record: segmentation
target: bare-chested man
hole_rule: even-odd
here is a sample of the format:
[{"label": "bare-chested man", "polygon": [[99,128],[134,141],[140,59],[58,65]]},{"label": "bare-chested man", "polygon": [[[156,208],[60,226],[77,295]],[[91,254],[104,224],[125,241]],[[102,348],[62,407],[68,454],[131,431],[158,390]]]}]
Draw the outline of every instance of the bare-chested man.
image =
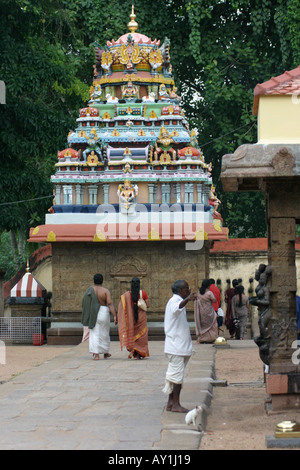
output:
[{"label": "bare-chested man", "polygon": [[117,324],[117,320],[116,311],[111,296],[110,292],[107,288],[103,287],[103,278],[102,274],[94,274],[94,286],[89,287],[84,294],[82,304],[82,325],[89,328],[89,350],[93,357],[94,360],[99,360],[100,354],[104,354],[105,359],[111,356],[109,352],[110,342],[110,314],[112,314],[114,318],[114,324]]}]

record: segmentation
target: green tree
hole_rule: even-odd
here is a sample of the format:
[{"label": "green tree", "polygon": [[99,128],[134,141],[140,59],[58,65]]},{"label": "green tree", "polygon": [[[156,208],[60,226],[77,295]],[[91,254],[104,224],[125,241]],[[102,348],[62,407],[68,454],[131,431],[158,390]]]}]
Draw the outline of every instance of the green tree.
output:
[{"label": "green tree", "polygon": [[[6,83],[6,105],[0,105],[1,172],[0,177],[0,230],[12,230],[17,241],[27,236],[29,227],[41,223],[51,203],[52,188],[50,182],[57,151],[65,147],[67,134],[75,125],[79,108],[85,105],[89,97],[89,89],[93,79],[94,41],[104,45],[107,40],[116,39],[126,32],[132,0],[0,0],[1,13],[0,22],[1,45],[0,52],[0,79]],[[252,114],[253,92],[255,85],[298,65],[300,44],[298,1],[294,0],[166,0],[152,0],[150,7],[148,0],[135,0],[134,4],[140,31],[152,38],[169,38],[171,42],[171,59],[175,81],[183,100],[182,104],[192,128],[198,128],[198,138],[207,162],[213,162],[213,180],[222,203],[220,209],[231,236],[263,236],[265,232],[263,196],[258,193],[224,193],[220,181],[221,159],[224,154],[232,152],[243,143],[256,141],[256,119]],[[2,205],[12,201],[41,198],[46,198],[20,204]]]},{"label": "green tree", "polygon": [[67,13],[57,1],[1,0],[0,33],[1,38],[0,59],[0,78],[4,81],[6,88],[6,104],[0,105],[1,170],[0,177],[0,231],[10,231],[17,268],[22,261],[24,242],[28,235],[29,227],[43,222],[44,216],[52,202],[51,196],[53,189],[50,183],[50,178],[56,158],[57,151],[65,145],[68,131],[74,123],[77,108],[88,95],[89,86],[77,78],[77,70],[81,63],[77,55],[71,53],[75,45],[72,26]]}]

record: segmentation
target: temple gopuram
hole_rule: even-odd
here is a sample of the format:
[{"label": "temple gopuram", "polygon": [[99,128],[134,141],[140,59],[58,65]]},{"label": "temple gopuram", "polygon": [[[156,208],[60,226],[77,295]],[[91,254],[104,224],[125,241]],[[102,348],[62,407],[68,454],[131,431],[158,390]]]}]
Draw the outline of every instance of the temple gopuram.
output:
[{"label": "temple gopuram", "polygon": [[53,319],[70,325],[81,319],[81,302],[84,291],[92,282],[94,273],[101,272],[104,277],[104,284],[112,293],[114,302],[117,306],[121,294],[128,290],[132,276],[138,276],[150,299],[149,321],[162,321],[166,302],[171,294],[171,285],[177,278],[185,278],[195,290],[209,274],[208,248],[214,240],[227,240],[228,234],[219,211],[219,203],[212,181],[212,165],[205,158],[198,144],[196,130],[190,130],[172,74],[169,40],[153,40],[139,32],[133,7],[127,32],[117,40],[107,41],[105,47],[95,43],[94,79],[90,91],[90,101],[79,112],[76,126],[68,134],[65,149],[58,151],[54,174],[51,178],[54,189],[54,200],[44,224],[31,229],[29,242],[52,243],[52,279],[53,283],[52,304]]}]

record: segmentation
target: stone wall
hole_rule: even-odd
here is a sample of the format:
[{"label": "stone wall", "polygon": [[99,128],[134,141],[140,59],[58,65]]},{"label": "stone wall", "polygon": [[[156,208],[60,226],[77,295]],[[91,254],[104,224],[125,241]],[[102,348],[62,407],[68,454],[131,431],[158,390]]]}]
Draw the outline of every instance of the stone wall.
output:
[{"label": "stone wall", "polygon": [[171,285],[175,280],[184,278],[189,282],[192,289],[196,289],[200,285],[203,278],[208,277],[209,271],[208,241],[202,250],[192,251],[186,250],[185,242],[129,242],[123,243],[118,242],[114,243],[52,243],[52,280],[53,284],[52,311],[54,316],[64,318],[76,317],[80,321],[82,296],[86,289],[93,284],[93,275],[98,272],[102,273],[104,277],[104,285],[111,291],[114,303],[117,308],[121,295],[130,288],[131,277],[138,276],[141,280],[141,287],[148,293],[151,305],[148,317],[150,321],[162,320],[166,303],[172,294]]},{"label": "stone wall", "polygon": [[222,308],[225,308],[224,298],[225,292],[228,287],[232,287],[231,283],[233,279],[238,279],[244,287],[246,295],[251,296],[255,295],[255,287],[258,285],[254,278],[256,270],[260,264],[267,264],[267,239],[230,239],[226,242],[216,242],[210,251],[210,276],[216,280],[217,284],[221,291],[222,304]]}]

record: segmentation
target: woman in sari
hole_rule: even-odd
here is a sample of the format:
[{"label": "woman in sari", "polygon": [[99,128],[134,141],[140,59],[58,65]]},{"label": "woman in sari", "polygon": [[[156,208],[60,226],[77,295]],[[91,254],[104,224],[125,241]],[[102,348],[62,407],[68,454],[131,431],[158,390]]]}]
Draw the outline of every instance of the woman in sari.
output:
[{"label": "woman in sari", "polygon": [[129,352],[128,358],[133,358],[141,359],[145,357],[149,357],[148,344],[148,333],[146,309],[149,308],[149,300],[146,292],[140,289],[140,282],[139,278],[133,278],[131,282],[131,290],[124,293],[121,297],[118,309],[118,324],[119,338],[122,351],[125,346]]},{"label": "woman in sari", "polygon": [[249,301],[248,297],[244,293],[244,287],[240,285],[235,288],[235,294],[232,299],[232,313],[233,321],[235,324],[237,329],[236,338],[237,339],[243,340],[247,327],[247,322],[249,314]]},{"label": "woman in sari", "polygon": [[197,340],[198,343],[211,343],[215,341],[218,336],[218,332],[217,315],[213,307],[213,303],[216,302],[215,296],[213,294],[209,289],[210,285],[210,281],[207,279],[202,282],[202,285],[195,301],[194,312],[195,324]]},{"label": "woman in sari", "polygon": [[235,334],[235,328],[233,322],[232,314],[231,301],[235,293],[235,289],[238,285],[238,280],[234,279],[232,282],[232,287],[227,289],[225,292],[225,303],[227,304],[225,320],[225,324],[230,334],[230,337],[233,338]]}]

